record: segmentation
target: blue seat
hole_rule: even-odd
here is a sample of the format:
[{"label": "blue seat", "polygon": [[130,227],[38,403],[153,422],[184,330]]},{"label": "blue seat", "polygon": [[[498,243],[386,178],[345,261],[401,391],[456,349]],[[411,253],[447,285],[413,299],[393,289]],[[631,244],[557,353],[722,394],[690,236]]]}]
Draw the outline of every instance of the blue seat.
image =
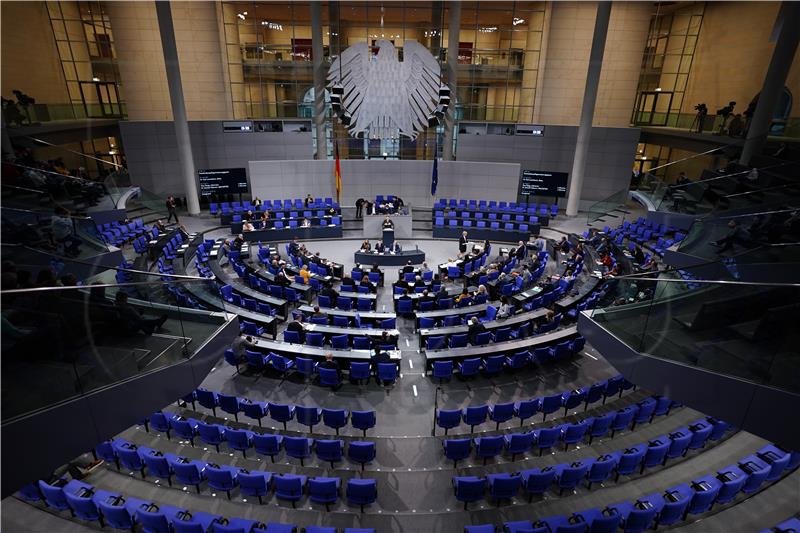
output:
[{"label": "blue seat", "polygon": [[265,370],[269,361],[269,357],[265,354],[256,351],[246,350],[245,354],[246,358],[247,367],[248,371],[254,371],[259,373]]},{"label": "blue seat", "polygon": [[310,456],[314,441],[310,438],[285,436],[283,439],[283,446],[286,453],[289,456],[300,460],[302,466],[304,466],[304,460]]},{"label": "blue seat", "polygon": [[241,404],[239,398],[234,395],[230,395],[219,393],[218,398],[219,407],[224,411],[229,414],[234,415],[236,421],[238,422],[238,414],[241,410]]},{"label": "blue seat", "polygon": [[360,382],[364,380],[368,383],[371,376],[371,372],[370,363],[366,362],[350,362],[349,376],[351,381],[355,381]]},{"label": "blue seat", "polygon": [[468,438],[466,439],[445,439],[443,442],[443,447],[446,459],[447,458],[454,461],[454,468],[457,468],[458,461],[468,458],[470,456],[472,448],[472,440]]},{"label": "blue seat", "polygon": [[512,402],[490,405],[488,411],[489,420],[496,422],[496,430],[498,430],[501,423],[512,419],[514,415],[514,408],[515,404]]},{"label": "blue seat", "polygon": [[587,487],[590,491],[593,483],[601,483],[608,479],[613,471],[616,467],[617,461],[615,457],[611,455],[601,455],[596,459],[592,460],[591,464],[587,473],[586,472]]},{"label": "blue seat", "polygon": [[[437,350],[441,349],[445,347],[445,336],[431,336],[426,339],[426,350]],[[450,347],[452,348],[452,338]]]},{"label": "blue seat", "polygon": [[293,508],[296,506],[296,502],[302,498],[303,488],[306,484],[307,477],[303,475],[285,474],[273,475],[273,483],[275,494],[277,498],[291,501]]},{"label": "blue seat", "polygon": [[646,445],[640,444],[612,454],[615,458],[617,462],[615,479],[615,483],[619,479],[620,475],[629,475],[640,469],[640,465],[644,457],[646,450]]},{"label": "blue seat", "polygon": [[562,394],[562,400],[564,408],[564,416],[566,417],[569,409],[573,409],[585,401],[586,392],[582,390],[578,390],[576,391],[572,391],[566,392]]},{"label": "blue seat", "polygon": [[[468,334],[455,334],[450,337],[449,342],[449,348],[455,348],[466,347],[468,343]],[[444,336],[438,337],[430,337],[429,340],[433,338],[442,339],[441,347],[444,347]]]},{"label": "blue seat", "polygon": [[[64,496],[69,507],[74,516],[84,521],[91,522],[99,522],[101,526],[105,523],[102,517],[95,501],[91,496],[81,496],[68,492],[64,492]],[[130,517],[128,521],[130,522]]]},{"label": "blue seat", "polygon": [[269,402],[268,405],[269,414],[272,419],[283,424],[284,430],[287,430],[287,422],[293,419],[295,414],[295,407],[287,404],[280,404]]},{"label": "blue seat", "polygon": [[538,412],[540,404],[539,398],[531,400],[523,400],[515,403],[515,409],[514,407],[515,416],[520,419],[520,428],[524,423],[524,421],[534,416]]},{"label": "blue seat", "polygon": [[620,527],[623,531],[633,533],[641,533],[651,527],[658,509],[657,500],[661,495],[640,498],[633,502],[626,502],[608,507],[621,516]]},{"label": "blue seat", "polygon": [[366,436],[366,431],[376,426],[376,415],[375,411],[351,411],[351,424],[354,428],[362,430],[364,436]]},{"label": "blue seat", "polygon": [[570,444],[576,444],[582,441],[585,434],[588,428],[588,424],[584,421],[579,423],[571,424],[564,424],[563,426],[562,440],[565,444],[564,449],[566,451]]},{"label": "blue seat", "polygon": [[261,419],[267,415],[268,409],[266,402],[254,402],[247,400],[243,400],[241,404],[244,415],[252,419],[257,420],[259,426],[261,426]]},{"label": "blue seat", "polygon": [[216,490],[226,491],[229,501],[231,498],[230,491],[238,485],[237,476],[239,468],[227,465],[215,465],[210,463],[206,465],[205,473],[210,487]]},{"label": "blue seat", "polygon": [[282,435],[266,434],[261,434],[255,433],[253,437],[253,443],[256,453],[270,457],[273,464],[275,461],[274,457],[279,454],[282,445],[283,439]]},{"label": "blue seat", "polygon": [[287,372],[291,370],[294,366],[295,362],[291,359],[277,354],[271,353],[269,356],[269,364],[274,370],[280,374],[282,379],[285,379]]},{"label": "blue seat", "polygon": [[470,358],[464,360],[458,364],[459,372],[462,377],[476,376],[479,372],[482,361],[480,358]]},{"label": "blue seat", "polygon": [[339,435],[339,429],[347,425],[350,415],[348,410],[342,409],[332,409],[322,408],[322,414],[323,424],[330,428],[335,429],[336,435]]},{"label": "blue seat", "polygon": [[539,449],[539,456],[542,456],[544,449],[551,449],[559,439],[561,434],[561,428],[557,425],[556,427],[540,429],[535,432],[536,436],[536,444]]},{"label": "blue seat", "polygon": [[297,357],[294,359],[295,367],[295,371],[303,376],[307,379],[313,378],[317,371],[318,365],[313,359],[302,357]]},{"label": "blue seat", "polygon": [[194,485],[198,494],[200,493],[200,485],[205,479],[205,468],[206,464],[204,461],[183,459],[179,457],[168,457],[168,461],[174,473],[176,481],[188,485]]},{"label": "blue seat", "polygon": [[338,388],[341,384],[341,380],[339,372],[335,369],[329,368],[318,368],[319,382],[320,386],[329,386],[334,388]]},{"label": "blue seat", "polygon": [[562,403],[562,394],[560,393],[554,395],[546,396],[541,399],[541,404],[540,409],[543,415],[542,421],[544,422],[547,415],[553,413],[561,409]]},{"label": "blue seat", "polygon": [[396,382],[398,375],[398,371],[397,367],[395,363],[379,363],[377,366],[377,380],[384,384],[393,384]]},{"label": "blue seat", "polygon": [[432,374],[434,378],[439,379],[440,384],[443,379],[451,379],[453,372],[453,361],[449,360],[443,361],[436,361],[436,359],[433,363]]},{"label": "blue seat", "polygon": [[363,471],[366,463],[370,462],[375,459],[376,453],[375,443],[368,441],[351,441],[348,446],[348,450],[347,455],[350,460],[361,464],[361,470]]},{"label": "blue seat", "polygon": [[479,457],[483,459],[484,466],[489,458],[493,458],[501,454],[504,446],[504,438],[501,434],[497,436],[479,437],[474,439],[476,454]]},{"label": "blue seat", "polygon": [[683,483],[679,485],[666,490],[663,495],[663,507],[659,510],[652,527],[656,528],[661,525],[668,526],[683,520],[683,515],[691,500],[693,491],[687,484]]},{"label": "blue seat", "polygon": [[132,498],[128,498],[125,504],[122,505],[110,503],[107,499],[99,498],[95,498],[98,510],[102,514],[103,520],[106,524],[116,529],[126,529],[133,530],[135,523],[132,511],[128,504],[134,503]]},{"label": "blue seat", "polygon": [[731,465],[718,471],[716,477],[722,484],[716,499],[715,504],[725,504],[735,499],[741,490],[747,480],[747,475],[739,469],[737,465]]},{"label": "blue seat", "polygon": [[642,462],[640,472],[644,472],[645,468],[661,465],[666,461],[666,455],[670,448],[671,442],[669,438],[664,436],[653,439],[650,440]]},{"label": "blue seat", "polygon": [[[198,436],[207,444],[215,446],[218,453],[219,451],[219,444],[225,441],[225,434],[226,428],[223,426],[215,424],[207,424],[199,420],[198,425]],[[120,457],[124,464],[124,461],[120,455]]]},{"label": "blue seat", "polygon": [[521,476],[518,474],[499,473],[497,474],[488,474],[487,477],[489,492],[492,497],[497,501],[502,500],[511,500],[518,493],[521,483]]},{"label": "blue seat", "polygon": [[483,424],[486,420],[489,411],[488,405],[483,405],[479,406],[469,406],[464,409],[462,415],[464,423],[470,425],[470,433],[474,432],[474,427],[477,425]]},{"label": "blue seat", "polygon": [[218,401],[216,393],[203,389],[199,388],[195,390],[197,401],[200,405],[208,409],[212,409],[214,416],[216,416],[216,408],[218,405]]},{"label": "blue seat", "polygon": [[487,375],[493,375],[501,372],[504,369],[506,357],[503,355],[488,356],[482,363],[484,371]]},{"label": "blue seat", "polygon": [[592,443],[593,438],[598,437],[604,437],[610,431],[610,427],[616,416],[616,412],[611,412],[598,417],[590,417],[587,421],[592,425],[588,428],[589,438],[588,444]]},{"label": "blue seat", "polygon": [[237,476],[237,480],[239,484],[240,491],[243,495],[257,497],[260,503],[262,503],[262,498],[268,494],[271,486],[272,473],[261,471],[248,471],[244,469],[239,469]]},{"label": "blue seat", "polygon": [[348,480],[346,490],[346,496],[349,504],[360,505],[362,514],[365,505],[369,505],[375,501],[377,497],[377,487],[376,480],[372,479],[360,479],[352,478]]},{"label": "blue seat", "polygon": [[505,365],[513,370],[517,370],[523,368],[528,364],[529,360],[529,352],[525,351],[520,351],[506,357]]},{"label": "blue seat", "polygon": [[708,511],[714,503],[722,487],[722,483],[712,473],[690,482],[690,487],[693,491],[693,495],[687,508],[684,513],[684,521],[689,514],[699,514]]},{"label": "blue seat", "polygon": [[534,433],[513,433],[511,434],[504,435],[504,439],[506,452],[512,454],[512,462],[514,461],[517,455],[524,454],[531,448],[534,438]]},{"label": "blue seat", "polygon": [[447,435],[449,429],[457,427],[461,424],[462,411],[460,409],[450,410],[444,410],[440,409],[436,411],[436,422],[437,426],[443,428],[445,431],[445,435]]},{"label": "blue seat", "polygon": [[611,431],[611,437],[613,438],[616,432],[625,429],[629,427],[636,413],[636,409],[635,406],[629,406],[617,411],[614,419],[610,427]]},{"label": "blue seat", "polygon": [[303,425],[308,426],[309,432],[313,432],[313,427],[319,423],[320,423],[321,417],[322,409],[315,407],[309,407],[297,405],[295,408],[295,414],[297,422]]},{"label": "blue seat", "polygon": [[306,345],[318,347],[322,347],[324,342],[324,337],[322,333],[314,332],[308,332],[306,335]]},{"label": "blue seat", "polygon": [[327,510],[330,510],[330,505],[336,503],[338,499],[340,486],[341,482],[340,478],[313,477],[308,479],[307,485],[308,487],[309,499],[314,502],[324,504]]},{"label": "blue seat", "polygon": [[524,490],[528,495],[529,503],[534,495],[541,495],[548,491],[555,478],[556,472],[552,466],[542,467],[520,472],[522,486]]},{"label": "blue seat", "polygon": [[317,439],[315,442],[315,446],[317,458],[322,461],[329,462],[332,469],[335,468],[335,463],[341,461],[344,451],[344,444],[342,440],[335,440]]},{"label": "blue seat", "polygon": [[559,488],[559,495],[563,494],[564,489],[574,489],[585,477],[590,466],[587,462],[579,460],[571,463],[563,463],[556,466],[555,482]]},{"label": "blue seat", "polygon": [[483,499],[485,490],[486,482],[485,478],[471,476],[457,477],[453,477],[453,485],[456,499],[464,503],[464,509],[466,510],[469,503]]}]

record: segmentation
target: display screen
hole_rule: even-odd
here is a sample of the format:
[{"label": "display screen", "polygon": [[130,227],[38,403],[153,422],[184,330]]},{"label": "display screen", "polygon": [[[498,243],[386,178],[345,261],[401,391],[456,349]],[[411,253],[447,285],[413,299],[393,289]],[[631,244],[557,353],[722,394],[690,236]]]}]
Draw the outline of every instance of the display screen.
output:
[{"label": "display screen", "polygon": [[213,169],[199,170],[198,173],[201,196],[208,196],[214,194],[243,193],[248,192],[248,188],[247,177],[245,168],[231,168],[227,169]]},{"label": "display screen", "polygon": [[555,172],[532,170],[522,170],[520,195],[534,195],[556,197],[564,197],[566,193],[568,177],[568,173],[562,172]]}]

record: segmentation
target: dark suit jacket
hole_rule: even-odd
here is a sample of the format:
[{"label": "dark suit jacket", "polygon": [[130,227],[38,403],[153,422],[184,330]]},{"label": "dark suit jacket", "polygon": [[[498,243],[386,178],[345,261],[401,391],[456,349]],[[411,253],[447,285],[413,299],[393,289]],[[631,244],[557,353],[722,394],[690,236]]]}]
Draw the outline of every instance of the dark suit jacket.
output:
[{"label": "dark suit jacket", "polygon": [[468,329],[468,332],[470,343],[474,343],[475,337],[479,334],[486,331],[485,327],[482,323],[478,322],[477,324],[471,324]]},{"label": "dark suit jacket", "polygon": [[459,239],[459,251],[464,254],[467,250],[467,246],[468,240],[466,237],[462,236]]}]

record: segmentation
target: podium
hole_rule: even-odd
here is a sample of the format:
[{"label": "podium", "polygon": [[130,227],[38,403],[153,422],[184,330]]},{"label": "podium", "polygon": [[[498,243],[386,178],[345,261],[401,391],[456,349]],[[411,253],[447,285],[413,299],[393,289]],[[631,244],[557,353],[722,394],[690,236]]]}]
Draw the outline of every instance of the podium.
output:
[{"label": "podium", "polygon": [[394,235],[395,233],[393,228],[383,228],[382,233],[382,241],[384,246],[388,249],[394,245]]}]

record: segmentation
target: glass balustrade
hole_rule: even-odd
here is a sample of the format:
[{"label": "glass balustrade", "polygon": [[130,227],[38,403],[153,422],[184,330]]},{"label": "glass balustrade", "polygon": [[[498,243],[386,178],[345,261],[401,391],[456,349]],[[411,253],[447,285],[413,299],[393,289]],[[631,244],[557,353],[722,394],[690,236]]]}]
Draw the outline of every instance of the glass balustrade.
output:
[{"label": "glass balustrade", "polygon": [[630,276],[609,281],[609,293],[603,305],[590,312],[593,320],[633,349],[643,354],[795,392],[800,392],[800,330],[794,326],[796,314],[800,309],[800,284],[747,283],[732,281],[705,281],[680,278],[688,274],[674,271],[656,278]]},{"label": "glass balustrade", "polygon": [[[177,306],[174,302],[178,294],[188,295],[199,286],[214,285],[213,281],[198,278],[178,277],[169,278],[169,283],[162,282],[163,277],[151,276],[147,282],[96,283],[88,286],[46,287],[2,291],[2,415],[4,420],[86,394],[96,389],[189,359],[203,343],[214,336],[231,316],[223,313]],[[216,290],[209,289],[209,295],[218,295]]]},{"label": "glass balustrade", "polygon": [[588,210],[587,217],[587,223],[590,225],[609,213],[613,210],[625,204],[628,198],[628,189],[627,188],[617,192],[602,200],[591,205]]}]

